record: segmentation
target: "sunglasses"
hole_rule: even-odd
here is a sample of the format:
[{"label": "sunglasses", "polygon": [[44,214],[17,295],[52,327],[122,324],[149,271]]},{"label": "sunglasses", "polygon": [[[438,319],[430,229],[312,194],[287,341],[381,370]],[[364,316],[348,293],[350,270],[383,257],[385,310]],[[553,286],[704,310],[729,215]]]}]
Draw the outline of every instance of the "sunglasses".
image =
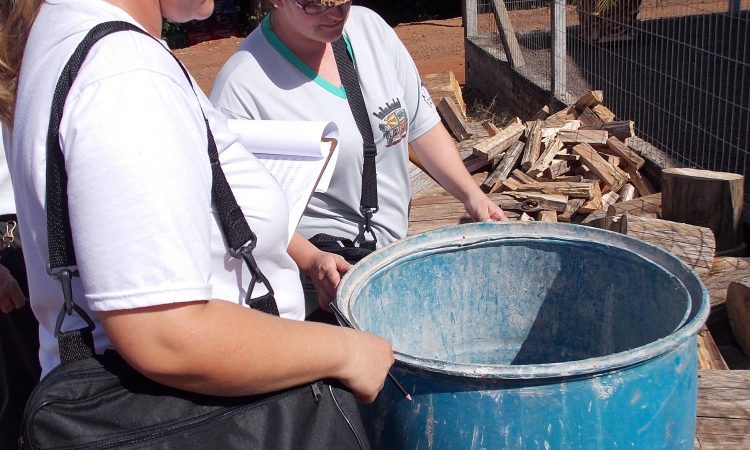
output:
[{"label": "sunglasses", "polygon": [[303,3],[298,0],[294,0],[297,6],[301,8],[306,14],[311,15],[315,15],[320,14],[328,10],[334,6],[325,6],[318,3],[314,1],[307,1]]}]

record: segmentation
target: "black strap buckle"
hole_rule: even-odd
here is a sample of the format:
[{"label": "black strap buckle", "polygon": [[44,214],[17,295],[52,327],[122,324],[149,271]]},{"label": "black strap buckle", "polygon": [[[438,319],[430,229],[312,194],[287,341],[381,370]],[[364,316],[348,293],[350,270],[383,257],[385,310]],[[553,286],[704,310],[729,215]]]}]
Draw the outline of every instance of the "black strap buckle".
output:
[{"label": "black strap buckle", "polygon": [[77,313],[88,325],[85,329],[90,332],[94,330],[96,326],[93,321],[84,310],[73,301],[72,286],[72,278],[78,275],[78,271],[66,268],[56,269],[52,269],[49,263],[47,265],[47,273],[51,278],[60,282],[62,289],[64,301],[63,306],[60,311],[57,318],[54,333],[55,337],[60,337],[65,316],[72,316],[73,312]]},{"label": "black strap buckle", "polygon": [[[360,247],[367,248],[375,251],[377,239],[372,228],[372,216],[378,211],[378,207],[366,207],[360,206],[360,211],[364,219],[363,228],[360,234],[355,238],[354,243]],[[371,239],[366,239],[365,234],[370,234]]]},{"label": "black strap buckle", "polygon": [[[257,241],[253,232],[252,239],[240,248],[236,250],[230,248],[229,252],[233,257],[242,258],[245,262],[251,274],[251,279],[248,286],[245,298],[245,304],[256,309],[275,315],[279,315],[278,310],[275,306],[269,310],[270,303],[276,304],[269,301],[274,298],[274,292],[270,283],[259,267],[253,255],[253,250],[255,249]],[[251,298],[256,284],[263,284],[268,293],[256,299]]]}]

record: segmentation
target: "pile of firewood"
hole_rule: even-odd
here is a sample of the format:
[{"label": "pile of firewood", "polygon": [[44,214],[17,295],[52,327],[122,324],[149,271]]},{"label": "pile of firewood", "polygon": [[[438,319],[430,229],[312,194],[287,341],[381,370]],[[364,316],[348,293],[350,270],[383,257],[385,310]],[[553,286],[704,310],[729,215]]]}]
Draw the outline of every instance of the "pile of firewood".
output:
[{"label": "pile of firewood", "polygon": [[[468,121],[460,89],[451,73],[428,75],[423,80],[446,126],[454,137],[466,167],[488,195],[502,207],[511,220],[569,222],[599,227],[629,235],[671,252],[697,273],[709,288],[712,310],[709,322],[720,335],[721,352],[706,327],[700,332],[698,342],[699,366],[703,369],[727,369],[726,356],[735,368],[750,368],[750,260],[742,231],[743,175],[686,168],[664,168],[660,175],[661,192],[657,192],[640,171],[646,161],[636,149],[642,142],[634,136],[634,122],[618,119],[604,104],[602,91],[591,91],[563,110],[550,114],[544,109],[527,122],[516,118],[500,127],[490,122]],[[423,204],[434,210],[445,208],[438,194],[413,200],[413,207],[420,208]],[[415,170],[411,188],[416,192],[429,187],[422,177]],[[419,168],[419,160],[412,154],[410,159]],[[724,348],[735,349],[731,354]]]}]

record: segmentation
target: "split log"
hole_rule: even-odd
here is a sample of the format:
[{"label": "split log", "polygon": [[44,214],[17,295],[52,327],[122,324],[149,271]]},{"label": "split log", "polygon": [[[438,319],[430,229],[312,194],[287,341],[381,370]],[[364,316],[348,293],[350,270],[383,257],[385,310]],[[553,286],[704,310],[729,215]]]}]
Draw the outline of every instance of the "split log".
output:
[{"label": "split log", "polygon": [[557,213],[554,211],[547,210],[543,210],[538,212],[537,221],[546,222],[557,222]]},{"label": "split log", "polygon": [[578,115],[574,106],[572,105],[550,115],[546,120],[555,119],[569,120],[576,119],[577,115]]},{"label": "split log", "polygon": [[602,90],[593,90],[588,92],[582,96],[576,101],[574,105],[577,110],[582,110],[585,108],[591,108],[602,103],[604,96]]},{"label": "split log", "polygon": [[637,198],[628,201],[612,204],[607,210],[607,215],[612,216],[626,213],[632,216],[638,216],[648,218],[657,218],[661,209],[661,193],[659,193]]},{"label": "split log", "polygon": [[562,142],[558,139],[554,139],[549,143],[548,143],[544,150],[534,162],[527,171],[528,176],[534,177],[546,170],[552,163],[553,159],[563,146]]},{"label": "split log", "polygon": [[505,151],[515,142],[519,139],[525,130],[525,125],[517,118],[495,135],[489,137],[477,144],[473,148],[473,154],[478,157],[488,160],[492,160],[497,155]]},{"label": "split log", "polygon": [[594,113],[604,122],[607,123],[612,122],[615,118],[615,114],[610,110],[602,104],[598,104],[591,108]]},{"label": "split log", "polygon": [[580,177],[571,177],[576,179],[566,180],[559,179],[562,177],[570,171],[570,163],[566,160],[562,160],[554,159],[548,168],[542,173],[544,177],[558,181],[580,181]]},{"label": "split log", "polygon": [[538,111],[533,115],[531,120],[545,120],[550,114],[550,109],[549,105],[545,105]]},{"label": "split log", "polygon": [[503,186],[511,191],[516,191],[520,186],[524,184],[516,179],[511,177],[501,181]]},{"label": "split log", "polygon": [[710,273],[715,251],[714,233],[708,228],[652,218],[648,218],[628,215],[626,219],[627,235],[635,237],[672,253],[680,259],[697,273],[706,275]]},{"label": "split log", "polygon": [[629,138],[633,137],[635,135],[634,128],[634,121],[613,121],[608,123],[604,123],[600,128],[608,132],[611,137],[614,137],[622,141]]},{"label": "split log", "polygon": [[518,219],[518,221],[523,222],[534,222],[535,220],[534,218],[527,214],[528,213],[523,212]]},{"label": "split log", "polygon": [[635,196],[635,188],[632,183],[627,183],[618,191],[619,197],[618,202],[623,202],[632,200]]},{"label": "split log", "polygon": [[602,209],[606,210],[607,209],[612,205],[617,202],[619,198],[619,194],[611,191],[610,192],[603,194],[601,200],[602,205]]},{"label": "split log", "polygon": [[443,97],[452,97],[461,110],[464,116],[466,116],[466,106],[463,99],[461,87],[452,71],[446,71],[438,73],[428,74],[421,77],[423,82],[433,101],[437,105]]},{"label": "split log", "polygon": [[[532,212],[546,210],[561,212],[565,210],[568,202],[568,197],[564,195],[546,194],[538,192],[506,192],[503,195],[514,199],[520,203],[519,208],[508,208],[511,209],[519,209],[526,212]],[[501,205],[501,207],[506,208]]]},{"label": "split log", "polygon": [[488,121],[482,122],[482,126],[487,132],[490,137],[499,134],[501,130],[493,123]]},{"label": "split log", "polygon": [[549,139],[554,137],[561,131],[575,131],[580,129],[581,122],[577,120],[567,120],[556,119],[552,120],[549,120],[542,122],[542,129],[541,133],[542,139]]},{"label": "split log", "polygon": [[640,196],[648,196],[652,195],[656,193],[656,191],[648,180],[637,170],[633,167],[629,165],[627,174],[628,173],[630,180],[636,189]]},{"label": "split log", "polygon": [[608,135],[607,131],[597,130],[579,130],[575,131],[562,131],[558,132],[557,137],[565,144],[578,144],[582,143],[603,145],[607,143]]},{"label": "split log", "polygon": [[571,198],[568,202],[566,208],[562,213],[558,215],[558,221],[567,223],[571,221],[572,216],[577,213],[580,208],[585,202],[586,200],[582,198]]},{"label": "split log", "polygon": [[503,154],[503,158],[501,160],[492,172],[482,184],[481,187],[485,192],[494,192],[499,186],[508,176],[517,163],[522,153],[524,146],[524,142],[517,141],[512,145],[510,149]]},{"label": "split log", "polygon": [[519,191],[537,191],[548,194],[566,195],[570,197],[581,198],[585,200],[589,200],[593,198],[595,189],[594,183],[582,182],[578,183],[568,182],[537,182],[532,184],[525,184],[516,189]]},{"label": "split log", "polygon": [[732,332],[738,344],[746,356],[750,357],[750,286],[742,283],[731,282],[728,288],[726,296],[728,317]]},{"label": "split log", "polygon": [[596,130],[601,129],[604,123],[591,109],[587,107],[582,110],[577,119],[581,124],[579,129],[585,130],[589,130],[593,129]]},{"label": "split log", "polygon": [[602,202],[602,194],[600,186],[598,182],[594,181],[589,183],[593,188],[593,193],[592,198],[582,205],[578,212],[585,214],[588,214],[598,210],[602,209],[606,211],[606,207],[603,207]]},{"label": "split log", "polygon": [[490,161],[472,155],[464,158],[463,162],[465,167],[470,174],[472,174],[484,168],[490,164]]},{"label": "split log", "polygon": [[460,154],[463,159],[473,154],[473,147],[489,138],[486,135],[481,137],[473,137],[460,142],[456,144]]},{"label": "split log", "polygon": [[638,170],[645,164],[645,159],[641,157],[638,153],[631,149],[621,141],[614,137],[609,137],[606,143],[609,153],[618,156],[626,161],[628,169],[633,167]]},{"label": "split log", "polygon": [[578,154],[581,158],[582,163],[592,171],[604,184],[610,190],[617,192],[626,181],[615,169],[615,168],[608,163],[588,144],[582,143],[573,147],[574,154]]},{"label": "split log", "polygon": [[444,97],[437,106],[437,109],[440,115],[453,135],[459,142],[469,138],[471,135],[467,128],[466,120],[461,111],[460,108],[454,99],[450,97]]},{"label": "split log", "polygon": [[745,248],[742,220],[744,177],[740,174],[685,168],[670,168],[662,170],[662,217],[666,219],[710,228],[715,233],[717,242],[717,251],[720,255],[732,253],[737,254]]},{"label": "split log", "polygon": [[539,158],[541,145],[541,121],[537,120],[533,124],[529,130],[522,156],[520,165],[523,170],[529,170],[535,161]]},{"label": "split log", "polygon": [[529,176],[520,170],[519,169],[515,169],[511,172],[514,177],[515,177],[524,184],[530,184],[534,185],[537,184],[537,180]]}]

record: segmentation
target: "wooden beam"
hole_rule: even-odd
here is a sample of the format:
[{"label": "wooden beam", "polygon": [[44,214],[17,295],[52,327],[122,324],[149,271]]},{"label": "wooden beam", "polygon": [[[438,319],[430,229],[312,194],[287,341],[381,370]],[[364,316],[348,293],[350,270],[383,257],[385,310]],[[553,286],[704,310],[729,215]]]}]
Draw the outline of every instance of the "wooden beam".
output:
[{"label": "wooden beam", "polygon": [[516,37],[508,11],[503,0],[492,0],[494,12],[494,16],[496,24],[507,59],[511,67],[521,67],[525,65],[525,61]]},{"label": "wooden beam", "polygon": [[606,142],[608,150],[613,154],[618,156],[626,161],[628,169],[632,168],[639,169],[644,165],[645,159],[640,156],[621,141],[614,137],[609,137]]},{"label": "wooden beam", "polygon": [[557,133],[557,137],[565,144],[578,144],[582,143],[591,144],[599,144],[601,145],[606,144],[608,137],[608,132],[601,130],[582,130],[580,129],[575,131],[561,131]]},{"label": "wooden beam", "polygon": [[605,123],[612,122],[616,117],[614,113],[602,104],[598,104],[591,108],[594,113]]},{"label": "wooden beam", "polygon": [[473,146],[473,155],[489,160],[494,158],[499,154],[507,150],[512,144],[518,140],[525,130],[525,125],[517,118],[501,130],[500,133],[485,139]]},{"label": "wooden beam", "polygon": [[462,94],[461,87],[452,71],[438,72],[440,73],[427,74],[421,77],[422,81],[430,95],[433,103],[437,105],[445,97],[450,97],[454,100],[461,110],[464,117],[467,115],[465,103]]},{"label": "wooden beam", "polygon": [[534,163],[538,158],[540,154],[541,142],[541,121],[537,120],[532,125],[529,130],[524,149],[522,154],[520,166],[524,171],[529,170]]},{"label": "wooden beam", "polygon": [[657,218],[661,208],[661,193],[658,193],[647,196],[636,198],[631,200],[613,204],[607,210],[607,215],[612,216],[626,213],[630,215],[652,218]]},{"label": "wooden beam", "polygon": [[607,131],[611,137],[614,137],[622,141],[632,137],[635,135],[634,128],[634,121],[613,121],[608,123],[604,123],[601,127],[601,129]]},{"label": "wooden beam", "polygon": [[581,158],[583,165],[589,168],[604,184],[610,190],[617,192],[627,180],[622,177],[617,170],[606,161],[589,145],[584,142],[573,147],[574,154],[578,154]]},{"label": "wooden beam", "polygon": [[459,142],[469,138],[472,134],[468,131],[466,121],[461,110],[455,100],[450,97],[443,97],[437,106],[437,110],[450,131]]},{"label": "wooden beam", "polygon": [[698,366],[700,370],[727,370],[728,367],[708,328],[704,326],[698,333]]},{"label": "wooden beam", "polygon": [[593,90],[586,93],[577,100],[574,105],[576,109],[580,111],[587,107],[591,108],[602,103],[604,96],[602,90]]},{"label": "wooden beam", "polygon": [[531,184],[525,184],[516,189],[519,191],[537,191],[548,194],[566,195],[570,197],[581,198],[589,201],[594,195],[595,189],[593,183],[583,182],[578,183],[568,182],[538,182]]},{"label": "wooden beam", "polygon": [[507,179],[510,173],[518,162],[524,147],[524,142],[516,141],[509,150],[504,153],[501,160],[483,183],[482,182],[481,188],[486,192],[493,192],[498,189],[503,180]]}]

